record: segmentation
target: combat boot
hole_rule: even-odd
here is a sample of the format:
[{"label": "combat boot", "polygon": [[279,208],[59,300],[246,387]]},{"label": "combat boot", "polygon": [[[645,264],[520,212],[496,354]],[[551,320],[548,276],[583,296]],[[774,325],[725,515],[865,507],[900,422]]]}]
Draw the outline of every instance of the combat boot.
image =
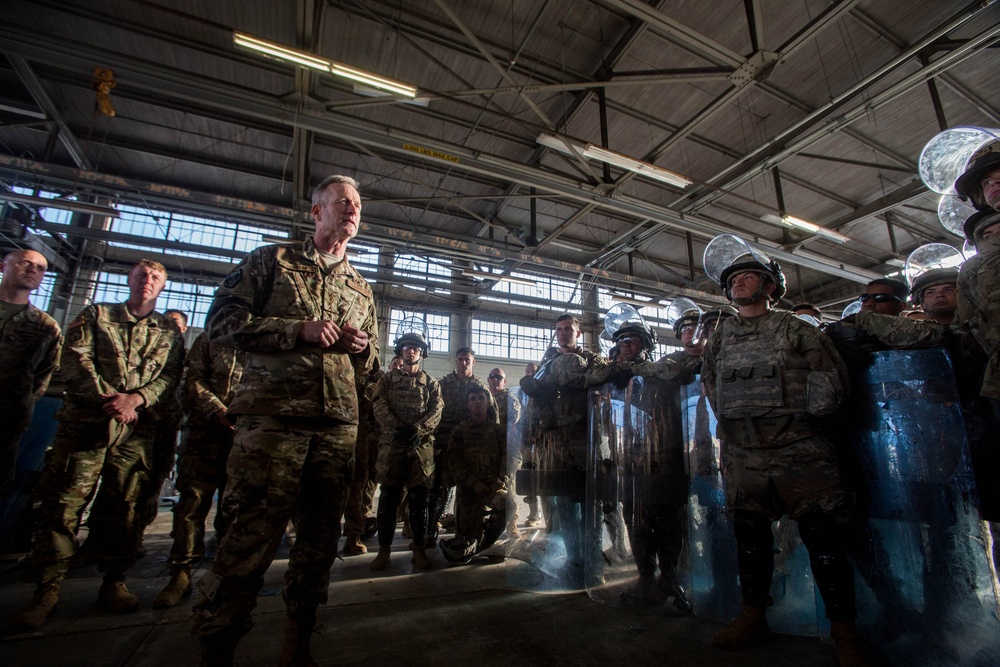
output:
[{"label": "combat boot", "polygon": [[54,612],[58,599],[60,584],[56,583],[45,586],[38,584],[32,598],[18,614],[13,617],[11,625],[18,629],[33,630],[39,628],[45,621],[50,614]]},{"label": "combat boot", "polygon": [[361,541],[360,535],[348,535],[345,539],[344,554],[350,556],[362,555],[368,552],[367,548]]},{"label": "combat boot", "polygon": [[756,642],[762,641],[770,637],[770,630],[766,620],[764,610],[743,604],[739,617],[729,626],[713,635],[713,642],[720,647],[735,650],[745,648]]},{"label": "combat boot", "polygon": [[279,660],[279,667],[317,667],[317,663],[313,660],[310,650],[310,641],[315,625],[315,612],[304,613],[298,618],[289,617],[286,621],[282,650]]},{"label": "combat boot", "polygon": [[117,613],[128,613],[136,611],[139,605],[139,598],[127,590],[123,574],[117,573],[107,573],[99,591],[98,604],[105,609]]},{"label": "combat boot", "polygon": [[380,547],[376,557],[370,565],[370,569],[374,571],[386,570],[390,563],[391,548],[387,547]]},{"label": "combat boot", "polygon": [[189,567],[174,569],[170,580],[166,586],[160,591],[154,599],[153,606],[154,609],[172,608],[177,605],[182,598],[191,594],[192,586]]},{"label": "combat boot", "polygon": [[831,622],[831,637],[835,642],[835,648],[840,667],[873,667],[874,663],[870,661],[862,647],[854,622]]},{"label": "combat boot", "polygon": [[412,550],[412,556],[411,561],[417,569],[428,569],[432,567],[432,563],[427,555],[424,547],[418,547],[414,546]]}]

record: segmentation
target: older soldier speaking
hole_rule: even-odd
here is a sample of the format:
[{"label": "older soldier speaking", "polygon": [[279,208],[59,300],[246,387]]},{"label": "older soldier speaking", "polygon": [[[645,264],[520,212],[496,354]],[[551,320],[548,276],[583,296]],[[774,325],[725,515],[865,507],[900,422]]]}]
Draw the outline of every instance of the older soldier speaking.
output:
[{"label": "older soldier speaking", "polygon": [[310,664],[309,637],[313,630],[318,605],[325,602],[353,470],[359,413],[355,375],[367,372],[378,355],[375,307],[370,287],[345,257],[348,242],[359,232],[361,205],[356,180],[345,176],[329,176],[313,192],[311,212],[316,232],[304,242],[265,246],[253,251],[221,284],[207,318],[211,341],[243,350],[248,354],[241,382],[226,415],[236,418],[234,443],[227,467],[229,482],[222,505],[231,522],[210,571],[200,582],[201,595],[192,612],[192,632],[201,642],[203,664],[231,665],[237,641],[252,628],[251,612],[288,520],[294,519],[298,534],[290,555],[283,594],[288,614],[281,664]]},{"label": "older soldier speaking", "polygon": [[46,455],[46,465],[35,491],[40,505],[34,543],[26,577],[38,584],[33,598],[14,620],[15,627],[39,628],[56,604],[60,586],[77,547],[76,535],[85,506],[93,499],[88,540],[99,557],[99,569],[105,573],[98,600],[102,606],[113,612],[135,612],[140,599],[126,589],[124,572],[133,565],[141,524],[136,501],[149,483],[155,425],[149,410],[174,393],[183,369],[183,341],[178,330],[153,308],[168,276],[160,263],[144,259],[134,266],[128,276],[129,300],[119,304],[96,304],[86,307],[68,328],[60,366],[67,388],[54,443]]},{"label": "older soldier speaking", "polygon": [[20,439],[30,422],[34,404],[45,392],[58,359],[61,332],[55,320],[28,302],[30,294],[38,288],[47,268],[46,258],[36,251],[24,249],[9,253],[3,263],[3,278],[0,284],[0,422],[6,426],[0,433],[0,492],[13,480]]}]

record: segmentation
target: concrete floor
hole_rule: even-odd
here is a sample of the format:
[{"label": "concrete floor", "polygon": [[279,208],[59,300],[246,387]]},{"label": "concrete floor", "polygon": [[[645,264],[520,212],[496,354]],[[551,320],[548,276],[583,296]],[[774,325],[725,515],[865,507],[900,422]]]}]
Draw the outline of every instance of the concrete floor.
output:
[{"label": "concrete floor", "polygon": [[[505,563],[477,563],[451,567],[438,550],[430,554],[435,568],[424,572],[411,567],[405,540],[398,534],[389,571],[375,574],[368,569],[373,554],[340,559],[331,572],[330,602],[317,613],[321,627],[313,642],[313,654],[320,665],[396,664],[409,666],[640,665],[823,667],[837,665],[832,646],[818,639],[781,636],[742,652],[727,652],[712,646],[710,636],[722,626],[690,615],[679,617],[643,614],[595,603],[585,593],[537,594],[506,589]],[[193,600],[189,597],[173,610],[152,610],[152,599],[169,578],[166,568],[171,514],[164,509],[145,537],[148,554],[130,573],[129,588],[141,598],[141,608],[133,614],[113,615],[95,608],[100,576],[93,565],[75,569],[64,583],[57,611],[37,633],[12,634],[6,624],[31,596],[32,585],[19,583],[20,568],[15,561],[0,563],[0,665],[23,667],[63,667],[108,665],[138,667],[197,665],[199,645],[189,636],[188,615]],[[268,572],[255,615],[256,627],[239,645],[236,656],[239,667],[277,664],[285,616],[280,591],[288,550],[283,550]]]}]

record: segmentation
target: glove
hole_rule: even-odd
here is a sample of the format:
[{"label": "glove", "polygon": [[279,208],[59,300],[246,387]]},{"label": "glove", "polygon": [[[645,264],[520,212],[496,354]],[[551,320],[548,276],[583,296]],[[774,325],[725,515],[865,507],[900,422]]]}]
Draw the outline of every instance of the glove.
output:
[{"label": "glove", "polygon": [[630,380],[635,375],[634,368],[631,364],[619,362],[615,364],[614,368],[609,376],[609,381],[611,381],[617,389],[621,390],[627,387]]},{"label": "glove", "polygon": [[872,354],[862,346],[870,337],[868,333],[853,326],[854,318],[853,315],[840,321],[827,324],[823,328],[824,333],[830,338],[838,352],[850,370],[854,372],[866,369],[873,361]]}]

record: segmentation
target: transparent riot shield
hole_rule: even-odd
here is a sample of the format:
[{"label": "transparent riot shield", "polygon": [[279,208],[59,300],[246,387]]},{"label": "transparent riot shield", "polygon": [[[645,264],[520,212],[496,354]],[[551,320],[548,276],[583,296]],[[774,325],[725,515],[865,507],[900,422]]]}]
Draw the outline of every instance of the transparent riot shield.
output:
[{"label": "transparent riot shield", "polygon": [[637,376],[621,387],[606,383],[591,395],[591,434],[586,503],[586,551],[596,556],[587,560],[587,590],[592,599],[605,604],[650,613],[678,615],[691,611],[686,592],[690,587],[689,560],[687,550],[687,483],[678,386]]},{"label": "transparent riot shield", "polygon": [[855,563],[859,630],[878,654],[879,665],[996,665],[1000,656],[1000,625],[997,621],[996,578],[990,567],[988,529],[980,520],[963,419],[950,360],[944,349],[878,352],[861,382],[855,382],[847,466],[861,492],[861,519],[856,522],[850,543],[852,559]]},{"label": "transparent riot shield", "polygon": [[507,587],[541,592],[580,590],[585,587],[586,560],[595,556],[584,551],[584,511],[586,475],[583,465],[567,465],[567,453],[580,448],[584,457],[588,422],[567,424],[560,421],[561,415],[553,414],[552,398],[530,397],[523,415],[521,428],[508,432],[508,463],[514,491],[511,501],[518,515],[526,518],[515,532],[508,527],[509,538],[503,541]]},{"label": "transparent riot shield", "polygon": [[[723,472],[725,468],[725,445],[715,437],[717,422],[699,380],[682,388],[682,402],[686,448],[691,472],[690,495],[691,570],[692,578],[691,602],[696,616],[727,623],[735,619],[741,607],[736,543],[731,515],[727,512]],[[787,634],[812,635],[820,634],[822,612],[817,607],[817,594],[806,549],[800,539],[796,522],[784,518],[771,524],[775,542],[775,567],[770,594],[773,602],[766,612],[771,630]]]}]

